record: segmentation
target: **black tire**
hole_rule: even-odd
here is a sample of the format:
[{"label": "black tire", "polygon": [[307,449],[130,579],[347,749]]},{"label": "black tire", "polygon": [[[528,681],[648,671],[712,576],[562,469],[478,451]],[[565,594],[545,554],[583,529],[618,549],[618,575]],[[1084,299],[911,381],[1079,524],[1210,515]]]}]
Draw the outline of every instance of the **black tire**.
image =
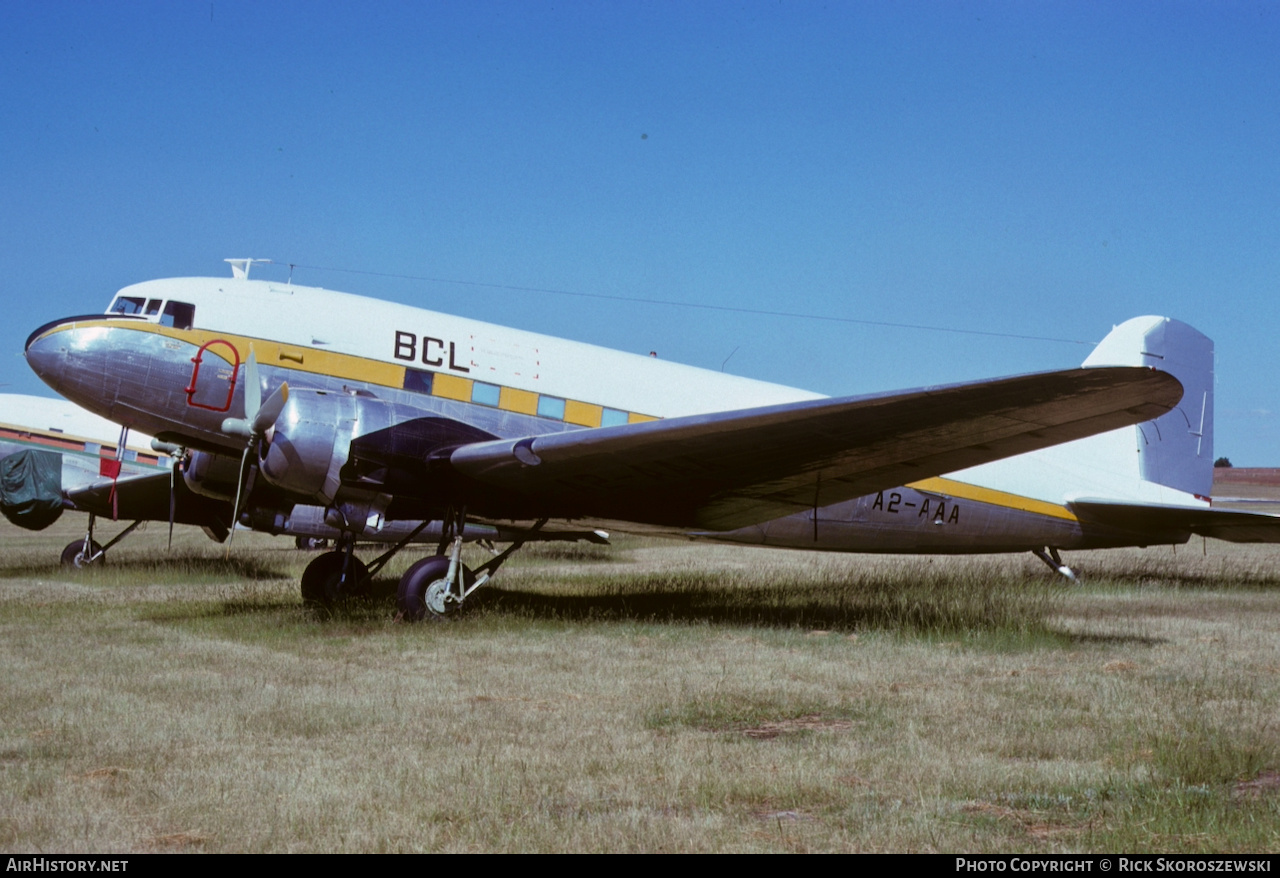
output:
[{"label": "black tire", "polygon": [[327,548],[328,544],[328,540],[316,537],[298,536],[295,539],[295,547],[300,550],[311,551]]},{"label": "black tire", "polygon": [[332,551],[319,556],[309,563],[301,578],[301,593],[305,604],[328,607],[349,599],[362,596],[368,587],[368,569],[358,558],[351,557],[350,582],[343,583],[343,571],[347,557],[344,552]]},{"label": "black tire", "polygon": [[[86,541],[82,538],[67,545],[61,553],[61,565],[80,568],[95,564],[105,563],[105,554],[92,561],[86,559],[85,547]],[[95,541],[89,541],[88,557],[97,556],[102,552],[101,546]]]},{"label": "black tire", "polygon": [[[429,618],[442,618],[427,607],[425,599],[428,587],[434,582],[447,576],[450,558],[444,555],[437,555],[424,558],[416,562],[408,568],[401,578],[397,592],[397,608],[402,619],[414,622]],[[463,584],[469,588],[475,581],[475,573],[463,566]]]}]

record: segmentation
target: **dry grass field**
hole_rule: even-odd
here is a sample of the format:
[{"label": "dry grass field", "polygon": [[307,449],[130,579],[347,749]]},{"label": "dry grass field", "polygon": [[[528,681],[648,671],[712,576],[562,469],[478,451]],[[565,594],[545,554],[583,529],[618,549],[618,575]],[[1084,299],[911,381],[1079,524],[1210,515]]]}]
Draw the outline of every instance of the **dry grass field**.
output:
[{"label": "dry grass field", "polygon": [[[45,534],[0,528],[0,848],[11,852],[614,851],[1274,852],[1280,849],[1280,550],[1220,544],[1070,555],[1088,578],[1068,587],[1032,558],[920,558],[824,555],[622,539],[613,547],[531,546],[503,569],[494,588],[458,621],[414,625],[397,622],[390,602],[370,602],[322,616],[301,606],[295,581],[309,557],[285,541],[240,533],[230,559],[199,533],[184,532],[168,554],[161,525],[121,545],[101,570],[66,571],[57,556],[81,522],[72,517]],[[414,557],[407,553],[384,573],[386,589]]]}]

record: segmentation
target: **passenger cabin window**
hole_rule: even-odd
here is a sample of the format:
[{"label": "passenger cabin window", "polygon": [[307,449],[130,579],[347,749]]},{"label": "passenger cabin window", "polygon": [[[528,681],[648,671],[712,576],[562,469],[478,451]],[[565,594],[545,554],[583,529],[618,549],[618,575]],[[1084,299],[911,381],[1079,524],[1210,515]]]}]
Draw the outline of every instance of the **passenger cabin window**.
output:
[{"label": "passenger cabin window", "polygon": [[165,306],[159,322],[161,325],[168,326],[178,329],[190,329],[194,324],[194,305],[173,301],[168,301]]}]

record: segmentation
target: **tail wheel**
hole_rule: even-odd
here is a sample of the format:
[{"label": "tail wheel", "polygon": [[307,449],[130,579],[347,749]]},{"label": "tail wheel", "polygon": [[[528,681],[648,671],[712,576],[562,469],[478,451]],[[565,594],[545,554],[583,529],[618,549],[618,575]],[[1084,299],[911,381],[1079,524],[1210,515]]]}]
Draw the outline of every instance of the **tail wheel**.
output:
[{"label": "tail wheel", "polygon": [[[368,569],[360,560],[341,551],[333,551],[321,555],[309,563],[301,578],[301,591],[304,603],[322,606],[331,606],[344,600],[364,595],[369,585]],[[350,566],[344,579],[344,567],[349,559]]]},{"label": "tail wheel", "polygon": [[81,568],[97,563],[105,563],[105,557],[102,553],[102,548],[96,541],[80,539],[72,542],[65,547],[61,555],[61,565]]},{"label": "tail wheel", "polygon": [[[430,617],[434,618],[452,615],[460,609],[461,605],[447,579],[451,559],[445,555],[437,555],[422,559],[410,566],[401,578],[397,593],[397,606],[402,618],[408,621],[418,621]],[[464,566],[462,570],[462,580],[464,588],[470,588],[475,582],[475,574]]]}]

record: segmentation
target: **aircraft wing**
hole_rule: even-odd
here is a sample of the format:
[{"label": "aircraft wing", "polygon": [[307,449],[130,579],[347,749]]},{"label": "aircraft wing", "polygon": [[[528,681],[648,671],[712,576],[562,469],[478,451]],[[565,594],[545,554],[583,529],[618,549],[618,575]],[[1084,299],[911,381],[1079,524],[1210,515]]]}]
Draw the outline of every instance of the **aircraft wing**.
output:
[{"label": "aircraft wing", "polygon": [[[168,522],[170,513],[171,476],[166,472],[121,477],[115,484],[113,499],[111,481],[101,480],[91,486],[65,491],[64,495],[70,508],[108,518]],[[220,541],[226,538],[231,517],[231,503],[194,494],[180,476],[173,484],[174,523],[194,525],[210,529],[212,537]],[[518,540],[533,542],[586,542],[608,545],[608,534],[597,530],[566,530],[553,527],[533,532],[501,526],[490,530],[472,528],[467,531],[470,538],[510,542]],[[283,531],[271,531],[336,540],[341,532],[325,524],[322,510],[314,507],[295,507],[291,527]],[[395,542],[407,535],[411,527],[404,526],[361,535],[362,539],[372,542]],[[423,531],[423,542],[439,540],[441,531],[438,522]]]},{"label": "aircraft wing", "polygon": [[1105,500],[1084,499],[1072,501],[1069,505],[1081,520],[1135,533],[1152,535],[1174,533],[1199,535],[1239,543],[1280,543],[1280,515],[1274,515],[1216,508],[1194,508],[1168,505],[1119,503]]},{"label": "aircraft wing", "polygon": [[1107,367],[1077,369],[882,395],[817,400],[582,431],[470,443],[453,450],[448,459],[452,472],[463,481],[469,512],[496,517],[596,518],[693,529],[728,530],[1158,417],[1179,402],[1183,388],[1171,374],[1146,368]]},{"label": "aircraft wing", "polygon": [[[74,509],[90,512],[101,517],[154,521],[169,521],[170,512],[171,476],[169,472],[120,477],[115,483],[104,480],[87,487],[65,491],[65,495]],[[231,517],[230,504],[195,494],[187,488],[184,480],[180,476],[174,482],[174,522],[180,524],[192,524],[225,532]]]}]

